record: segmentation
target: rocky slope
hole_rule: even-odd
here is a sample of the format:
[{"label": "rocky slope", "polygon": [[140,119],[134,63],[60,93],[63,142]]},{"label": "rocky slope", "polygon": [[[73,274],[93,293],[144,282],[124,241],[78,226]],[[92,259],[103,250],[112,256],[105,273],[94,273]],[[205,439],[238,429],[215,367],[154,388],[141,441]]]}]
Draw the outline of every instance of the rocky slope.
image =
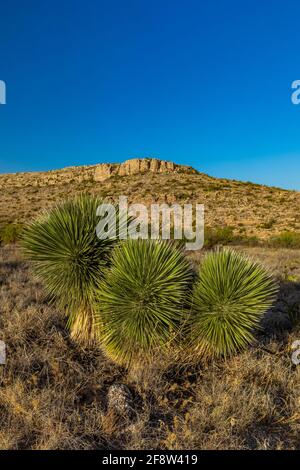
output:
[{"label": "rocky slope", "polygon": [[231,226],[236,234],[241,236],[267,238],[284,230],[300,232],[300,218],[299,214],[300,192],[286,190],[261,185],[211,177],[192,168],[154,159],[133,159],[120,164],[104,164],[67,168],[55,171],[11,174],[0,175],[0,227],[11,222],[24,222],[32,218],[43,208],[51,206],[56,202],[81,192],[89,192],[117,202],[120,195],[126,195],[129,202],[142,202],[148,205],[154,202],[205,204],[205,226]]},{"label": "rocky slope", "polygon": [[151,173],[174,173],[197,174],[196,170],[189,166],[178,165],[172,162],[155,159],[131,159],[119,164],[106,163],[95,165],[73,167],[69,167],[58,170],[54,170],[46,172],[32,172],[8,174],[0,175],[0,189],[4,190],[9,188],[27,186],[42,186],[64,184],[73,182],[96,181],[103,181],[114,176],[130,176],[138,174]]}]

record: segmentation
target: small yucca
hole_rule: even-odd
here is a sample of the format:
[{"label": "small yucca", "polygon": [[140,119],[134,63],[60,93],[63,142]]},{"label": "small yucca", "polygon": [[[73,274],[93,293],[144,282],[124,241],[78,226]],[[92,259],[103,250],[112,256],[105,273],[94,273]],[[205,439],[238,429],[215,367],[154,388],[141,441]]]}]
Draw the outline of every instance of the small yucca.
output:
[{"label": "small yucca", "polygon": [[36,274],[44,284],[50,296],[56,300],[62,308],[66,308],[69,315],[68,324],[74,338],[85,341],[92,340],[96,333],[92,308],[94,292],[102,276],[104,267],[107,266],[112,247],[115,243],[115,239],[108,239],[102,240],[97,237],[95,230],[99,219],[96,214],[97,207],[103,202],[99,198],[84,194],[59,204],[41,214],[38,218],[25,227],[22,239],[23,250],[27,258],[31,260]]},{"label": "small yucca", "polygon": [[227,249],[222,251],[211,253],[206,256],[200,267],[199,276],[193,290],[192,299],[192,309],[190,323],[190,334],[192,346],[199,354],[217,356],[228,356],[244,348],[254,340],[253,331],[258,325],[263,314],[273,303],[277,289],[271,275],[258,264],[236,252]]},{"label": "small yucca", "polygon": [[184,306],[192,274],[190,266],[182,251],[171,243],[157,240],[128,240],[114,249],[111,266],[106,274],[97,294],[97,301],[102,344],[107,355],[117,362],[126,366],[131,365],[133,361],[140,364],[147,360],[151,360],[151,355],[159,349],[163,351],[177,332],[182,321]]}]

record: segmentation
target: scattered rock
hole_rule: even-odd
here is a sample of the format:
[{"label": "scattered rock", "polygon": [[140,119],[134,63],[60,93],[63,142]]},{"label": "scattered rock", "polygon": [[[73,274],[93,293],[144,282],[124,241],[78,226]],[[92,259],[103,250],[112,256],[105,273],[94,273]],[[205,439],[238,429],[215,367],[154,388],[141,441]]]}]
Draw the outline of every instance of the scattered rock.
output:
[{"label": "scattered rock", "polygon": [[120,416],[127,417],[131,418],[135,413],[134,406],[134,402],[132,393],[126,385],[122,384],[114,384],[110,386],[107,395],[107,406],[108,410],[113,411]]}]

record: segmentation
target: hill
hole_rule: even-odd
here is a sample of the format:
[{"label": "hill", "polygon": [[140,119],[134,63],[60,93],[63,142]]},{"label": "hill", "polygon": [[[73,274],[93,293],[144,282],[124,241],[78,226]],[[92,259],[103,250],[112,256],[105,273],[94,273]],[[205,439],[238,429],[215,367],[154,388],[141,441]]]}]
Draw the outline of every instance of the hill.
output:
[{"label": "hill", "polygon": [[23,223],[33,217],[43,208],[72,195],[84,191],[97,194],[115,201],[121,195],[127,195],[129,202],[143,202],[148,205],[154,202],[204,203],[205,207],[205,224],[210,227],[232,227],[234,233],[243,237],[256,237],[266,239],[285,230],[296,231],[300,230],[300,217],[298,209],[300,202],[300,192],[233,180],[211,177],[192,168],[154,159],[133,159],[120,164],[103,164],[87,166],[71,167],[53,171],[4,174],[0,175],[0,226],[13,222]]}]

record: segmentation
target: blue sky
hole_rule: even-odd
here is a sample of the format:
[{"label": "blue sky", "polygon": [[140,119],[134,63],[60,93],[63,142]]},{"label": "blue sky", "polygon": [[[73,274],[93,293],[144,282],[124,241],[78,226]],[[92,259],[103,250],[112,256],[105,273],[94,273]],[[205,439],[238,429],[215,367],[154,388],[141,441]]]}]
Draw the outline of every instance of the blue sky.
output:
[{"label": "blue sky", "polygon": [[300,190],[300,107],[291,103],[291,83],[300,77],[300,5],[299,1],[259,0],[246,1],[218,0],[213,2],[196,0],[110,0],[103,1],[11,0],[0,5],[0,78],[7,84],[7,105],[0,105],[0,172],[32,171],[103,162],[119,162],[129,158],[151,156],[191,165],[211,175],[246,180]]}]

